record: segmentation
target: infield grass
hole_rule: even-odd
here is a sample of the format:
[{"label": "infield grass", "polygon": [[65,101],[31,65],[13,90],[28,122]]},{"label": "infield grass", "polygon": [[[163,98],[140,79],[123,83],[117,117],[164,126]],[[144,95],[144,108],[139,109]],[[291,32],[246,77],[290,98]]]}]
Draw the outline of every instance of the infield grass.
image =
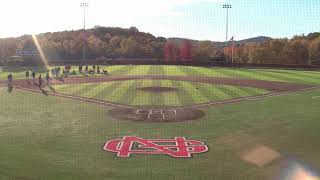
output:
[{"label": "infield grass", "polygon": [[[234,86],[224,85],[215,85],[203,83],[198,83],[182,81],[160,80],[128,80],[124,81],[117,81],[100,83],[76,84],[58,85],[54,86],[55,90],[60,93],[91,98],[94,98],[117,103],[132,105],[146,105],[153,106],[151,105],[172,106],[182,106],[203,103],[214,101],[230,99],[241,97],[259,95],[268,93],[268,90],[254,88]],[[138,89],[144,87],[165,87],[176,88],[176,91],[164,92],[159,93],[140,90]]]}]

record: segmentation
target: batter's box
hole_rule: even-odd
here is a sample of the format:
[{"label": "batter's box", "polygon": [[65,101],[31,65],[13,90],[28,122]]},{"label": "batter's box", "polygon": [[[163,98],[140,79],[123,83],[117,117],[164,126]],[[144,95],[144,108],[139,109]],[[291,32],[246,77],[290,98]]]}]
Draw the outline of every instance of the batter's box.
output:
[{"label": "batter's box", "polygon": [[161,108],[157,109],[152,107],[149,108],[151,109],[143,108],[138,109],[124,108],[116,108],[109,111],[109,114],[113,117],[127,120],[138,121],[160,122],[170,122],[185,121],[198,119],[204,116],[205,114],[201,111],[197,109],[192,108],[182,109]]}]

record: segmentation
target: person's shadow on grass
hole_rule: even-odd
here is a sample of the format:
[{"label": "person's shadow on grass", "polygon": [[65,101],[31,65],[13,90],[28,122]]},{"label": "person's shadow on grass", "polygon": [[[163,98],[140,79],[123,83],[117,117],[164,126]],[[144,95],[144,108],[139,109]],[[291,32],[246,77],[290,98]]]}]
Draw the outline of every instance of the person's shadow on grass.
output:
[{"label": "person's shadow on grass", "polygon": [[56,93],[56,91],[53,87],[48,85],[49,89],[53,92]]},{"label": "person's shadow on grass", "polygon": [[50,95],[47,93],[49,92],[45,90],[40,87],[39,89],[42,91],[40,92],[46,96]]},{"label": "person's shadow on grass", "polygon": [[82,73],[83,76],[88,77],[89,77],[89,74],[85,73]]},{"label": "person's shadow on grass", "polygon": [[8,93],[12,93],[13,91],[13,87],[14,86],[10,85],[8,87],[8,91],[7,89]]}]

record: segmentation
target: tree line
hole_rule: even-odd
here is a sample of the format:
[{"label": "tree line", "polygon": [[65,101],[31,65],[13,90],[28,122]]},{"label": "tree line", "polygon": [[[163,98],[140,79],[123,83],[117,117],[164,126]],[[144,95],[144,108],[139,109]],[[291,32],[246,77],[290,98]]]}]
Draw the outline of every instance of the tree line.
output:
[{"label": "tree line", "polygon": [[[273,39],[260,43],[253,43],[237,44],[233,47],[231,43],[224,50],[225,55],[227,56],[229,60],[231,59],[233,54],[235,63],[243,63],[266,64],[286,64],[305,65],[320,64],[320,33],[311,33],[306,36],[304,35],[299,36],[295,36],[291,39]],[[234,50],[232,54],[232,49]]]},{"label": "tree line", "polygon": [[[227,59],[230,63],[233,48],[234,62],[237,63],[273,64],[304,64],[302,65],[312,64],[319,61],[320,57],[320,33],[312,33],[306,36],[296,36],[291,39],[273,39],[258,43],[250,43],[235,44],[234,49],[229,41],[228,46],[221,46],[221,43],[210,41],[198,41],[185,39],[173,38],[156,37],[149,33],[140,32],[135,26],[128,29],[96,26],[95,28],[84,31],[83,30],[46,33],[35,35],[47,59],[52,60],[73,60],[82,58],[83,45],[86,45],[86,55],[87,59],[106,58],[126,58],[149,59],[162,59],[168,61],[177,61],[181,60],[186,61],[209,61],[218,59],[223,60]],[[37,49],[33,39],[31,35],[25,35],[17,38],[8,38],[0,39],[0,61],[17,55],[17,50],[24,50]],[[25,60],[29,60],[34,57],[24,57]]]},{"label": "tree line", "polygon": [[[98,26],[94,28],[84,31],[80,30],[76,31],[69,31],[50,33],[44,33],[36,36],[40,46],[45,54],[47,59],[56,60],[68,60],[81,59],[84,45],[86,48],[86,59],[92,59],[104,57],[107,58],[136,58],[149,59],[184,60],[207,60],[214,57],[215,53],[220,50],[215,46],[213,42],[207,41],[196,41],[184,39],[167,39],[163,37],[156,37],[148,33],[140,32],[135,26],[128,29],[105,27]],[[31,35],[26,35],[16,38],[12,38],[0,39],[0,60],[9,58],[16,55],[17,50],[24,50],[37,49]],[[26,60],[31,58],[25,57]]]}]

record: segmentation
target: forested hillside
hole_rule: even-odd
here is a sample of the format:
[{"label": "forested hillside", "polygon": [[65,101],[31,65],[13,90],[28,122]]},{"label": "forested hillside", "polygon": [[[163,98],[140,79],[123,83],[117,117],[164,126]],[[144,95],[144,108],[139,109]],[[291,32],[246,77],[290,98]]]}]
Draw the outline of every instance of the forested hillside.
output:
[{"label": "forested hillside", "polygon": [[[35,35],[48,60],[61,59],[69,60],[82,58],[82,51],[84,43],[86,47],[86,55],[87,59],[92,59],[101,57],[112,58],[141,58],[145,59],[150,58],[155,58],[162,59],[165,57],[171,60],[188,59],[200,59],[213,57],[212,52],[216,52],[218,49],[214,47],[213,43],[209,42],[195,42],[183,39],[178,42],[174,40],[168,40],[163,37],[156,37],[148,33],[140,32],[137,28],[133,27],[129,29],[104,27],[97,26],[96,28],[90,29],[85,32],[81,30],[75,31],[67,31],[50,33],[46,33]],[[17,50],[24,50],[37,49],[31,35],[27,35],[16,38],[12,38],[0,39],[0,59],[6,59],[12,56],[15,56]]]},{"label": "forested hillside", "polygon": [[[303,65],[320,64],[320,33],[311,33],[306,36],[303,35],[299,36],[295,36],[291,39],[271,39],[261,43],[236,43],[234,50],[234,63],[244,63],[267,64],[292,64]],[[232,43],[229,43],[228,47],[223,50],[225,54],[230,57],[232,56]]]},{"label": "forested hillside", "polygon": [[[226,55],[230,61],[232,54],[232,48],[234,47],[234,62],[239,63],[272,64],[310,64],[320,62],[320,33],[311,33],[306,36],[296,36],[291,39],[273,39],[263,36],[240,41],[235,41],[233,47],[231,42],[226,43],[209,41],[201,41],[178,38],[172,38],[156,37],[149,33],[141,32],[134,26],[128,29],[96,26],[95,28],[84,31],[82,30],[47,33],[40,34],[35,36],[47,59],[50,60],[73,60],[82,58],[83,45],[86,45],[86,59],[102,58],[123,58],[146,59],[153,58],[167,60],[184,60],[205,61],[217,59],[225,59]],[[23,51],[36,50],[35,41],[30,34],[15,38],[8,38],[0,39],[0,60],[9,60],[13,57],[20,56],[17,51]],[[29,60],[35,57],[27,57],[23,56],[23,60]]]}]

